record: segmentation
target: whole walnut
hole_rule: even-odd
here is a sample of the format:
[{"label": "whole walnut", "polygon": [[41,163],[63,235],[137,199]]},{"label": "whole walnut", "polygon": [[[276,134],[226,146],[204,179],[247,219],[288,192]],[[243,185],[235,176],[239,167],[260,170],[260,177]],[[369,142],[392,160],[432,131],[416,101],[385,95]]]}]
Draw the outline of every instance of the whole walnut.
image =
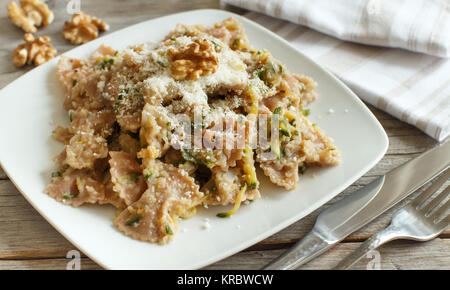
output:
[{"label": "whole walnut", "polygon": [[63,31],[63,36],[73,44],[82,44],[97,38],[99,34],[99,31],[106,31],[109,29],[109,25],[105,22],[95,17],[90,16],[82,12],[74,14],[71,21],[66,21]]},{"label": "whole walnut", "polygon": [[55,57],[57,52],[50,42],[50,37],[44,36],[36,38],[30,33],[26,33],[24,36],[25,43],[20,45],[14,50],[13,55],[13,60],[14,64],[18,67],[22,67],[26,64],[31,64],[33,63],[36,67],[46,62]]},{"label": "whole walnut", "polygon": [[20,0],[20,8],[16,2],[11,2],[7,4],[8,16],[13,23],[17,26],[21,28],[28,33],[34,33],[37,31],[37,27],[43,27],[47,26],[54,21],[54,15],[51,11],[46,4],[38,0]]},{"label": "whole walnut", "polygon": [[177,80],[196,80],[201,76],[214,73],[217,69],[218,65],[218,58],[211,41],[204,39],[196,39],[190,44],[176,49],[172,48],[168,52],[169,57],[172,59],[171,72],[172,77]]}]

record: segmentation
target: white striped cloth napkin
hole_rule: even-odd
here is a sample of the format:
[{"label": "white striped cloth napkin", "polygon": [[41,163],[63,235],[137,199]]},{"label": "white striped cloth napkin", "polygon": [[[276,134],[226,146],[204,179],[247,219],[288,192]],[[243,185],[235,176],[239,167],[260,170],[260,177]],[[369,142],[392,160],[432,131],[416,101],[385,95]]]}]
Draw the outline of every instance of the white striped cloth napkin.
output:
[{"label": "white striped cloth napkin", "polygon": [[[318,0],[313,1],[305,0],[223,0],[223,2],[258,11],[317,29],[326,33],[352,40],[352,42],[339,40],[314,30],[255,12],[250,12],[244,15],[283,37],[302,52],[335,74],[365,101],[417,127],[440,142],[450,134],[450,60],[429,54],[439,51],[440,56],[449,54],[450,46],[445,47],[434,42],[422,43],[424,19],[409,24],[408,29],[403,27],[404,34],[400,33],[394,38],[395,25],[399,23],[405,24],[406,20],[390,19],[412,16],[405,12],[389,13],[390,31],[382,31],[376,26],[371,25],[369,20],[362,20],[367,13],[362,12],[361,5],[368,11],[380,9],[385,13],[388,9],[399,9],[400,3],[423,2],[428,0],[398,0],[380,2],[376,0],[364,0],[352,1],[338,0],[334,1]],[[428,33],[441,33],[450,40],[450,1],[437,1],[429,0],[430,5],[421,7],[423,15],[427,15],[427,21],[435,23],[431,27],[439,26],[448,28],[446,32],[429,28]],[[433,19],[428,18],[432,13],[427,9],[436,9],[438,3],[445,4],[446,18],[437,13]],[[391,45],[408,49],[425,50],[426,54],[408,51],[403,49],[357,44],[356,41],[380,45]],[[353,16],[347,19],[342,14]],[[342,2],[347,2],[344,10]],[[389,8],[383,5],[389,2]],[[357,12],[363,15],[355,16]],[[360,22],[353,22],[358,18]],[[395,6],[392,2],[398,2]],[[346,10],[357,10],[353,12]]]}]

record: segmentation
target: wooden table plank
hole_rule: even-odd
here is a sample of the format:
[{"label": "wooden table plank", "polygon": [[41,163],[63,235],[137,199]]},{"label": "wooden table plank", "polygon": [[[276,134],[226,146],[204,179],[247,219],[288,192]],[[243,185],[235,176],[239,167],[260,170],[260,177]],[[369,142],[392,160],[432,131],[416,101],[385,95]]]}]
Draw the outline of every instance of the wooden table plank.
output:
[{"label": "wooden table plank", "polygon": [[[380,269],[391,270],[395,269],[412,270],[417,269],[440,270],[450,270],[450,256],[445,254],[450,246],[450,240],[435,239],[429,242],[396,241],[379,249],[379,253]],[[262,251],[246,251],[239,254],[218,262],[205,268],[211,270],[258,269],[270,262],[284,252],[284,250],[266,250]],[[18,259],[4,259],[0,260],[0,270],[7,269],[52,269],[57,270],[66,269],[67,264],[70,260],[63,256],[58,258]],[[360,243],[343,243],[338,245],[327,253],[315,259],[300,268],[305,270],[322,269],[331,269],[343,258],[358,247]],[[366,269],[376,262],[374,256],[364,258],[351,268],[353,269]],[[82,258],[80,262],[81,269],[102,269],[88,258]]]},{"label": "wooden table plank", "polygon": [[[30,206],[8,179],[4,171],[0,169],[0,269],[65,269],[68,261],[64,255],[75,248],[57,232]],[[351,193],[372,180],[414,157],[433,146],[436,142],[417,129],[396,119],[374,107],[368,106],[380,121],[389,136],[390,145],[386,155],[379,163],[356,182],[337,197],[307,217],[259,243],[231,257],[207,267],[207,269],[257,269],[279,255],[310,230],[319,212],[337,200]],[[125,2],[118,0],[111,1],[105,0],[88,1],[83,0],[81,9],[107,21],[111,26],[112,31],[146,20],[163,15],[198,8],[220,8],[219,1],[198,0],[192,1],[152,1],[130,0]],[[382,259],[381,264],[383,269],[450,269],[449,251],[450,247],[450,229],[447,229],[438,239],[424,243],[413,243],[405,241],[395,242],[384,246],[380,251]],[[331,267],[368,237],[388,224],[393,212],[405,203],[405,201],[364,228],[348,237],[345,241],[329,252],[304,266],[303,269],[326,269]],[[13,66],[11,55],[12,51],[21,41],[23,33],[9,22],[4,9],[0,9],[0,40],[2,44],[0,48],[0,89],[31,68],[18,69]],[[61,3],[52,8],[56,13],[55,22],[50,26],[39,31],[38,35],[50,35],[54,44],[60,53],[74,47],[61,36],[61,29],[64,21],[70,17]],[[100,267],[83,255],[82,262],[82,269],[100,269]],[[368,261],[361,261],[355,268],[365,269]],[[242,10],[227,6],[226,8],[242,14]],[[0,0],[0,7],[5,7],[8,0]]]},{"label": "wooden table plank", "polygon": [[[450,240],[446,240],[436,239],[432,241],[423,243],[407,241],[395,241],[379,249],[381,269],[450,269],[450,257],[447,253],[450,245]],[[206,269],[235,269],[237,264],[239,268],[252,269],[258,269],[270,262],[284,252],[284,250],[267,250],[265,251],[247,251],[234,256],[206,267]],[[320,256],[303,266],[299,269],[331,269],[343,258],[358,247],[360,243],[341,243],[325,254]],[[370,261],[374,262],[373,258],[371,259],[364,258],[351,268],[354,269],[366,269]],[[435,261],[430,264],[429,261]]]},{"label": "wooden table plank", "polygon": [[[70,259],[62,258],[36,259],[30,259],[0,260],[0,270],[33,270],[37,269],[44,270],[65,270]],[[88,258],[82,258],[80,262],[80,270],[101,270],[102,268]]]}]

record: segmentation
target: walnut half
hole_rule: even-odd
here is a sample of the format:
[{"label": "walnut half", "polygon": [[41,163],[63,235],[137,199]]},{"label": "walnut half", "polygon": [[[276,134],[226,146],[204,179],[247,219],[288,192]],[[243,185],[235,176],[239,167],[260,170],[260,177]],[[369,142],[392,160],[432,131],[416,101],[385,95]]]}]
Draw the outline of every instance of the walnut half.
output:
[{"label": "walnut half", "polygon": [[50,42],[50,37],[46,36],[36,38],[30,33],[26,33],[24,36],[25,43],[20,45],[14,50],[13,55],[13,60],[14,64],[18,67],[22,67],[26,64],[34,63],[35,66],[38,66],[46,62],[56,56],[57,51]]},{"label": "walnut half", "polygon": [[63,31],[63,36],[73,44],[82,44],[97,38],[100,31],[106,31],[109,29],[109,25],[105,22],[95,17],[92,17],[82,12],[81,12],[74,15],[71,21],[66,21]]},{"label": "walnut half", "polygon": [[212,43],[206,39],[195,39],[194,42],[186,46],[175,49],[169,49],[168,54],[172,60],[171,71],[172,77],[177,80],[183,80],[187,79],[191,80],[195,80],[204,75],[216,72],[218,65],[218,59]]},{"label": "walnut half", "polygon": [[16,2],[11,2],[7,4],[8,16],[15,25],[21,28],[28,33],[34,33],[37,31],[37,27],[43,26],[44,27],[49,25],[53,21],[54,17],[52,12],[45,3],[38,0],[20,0],[20,8]]}]

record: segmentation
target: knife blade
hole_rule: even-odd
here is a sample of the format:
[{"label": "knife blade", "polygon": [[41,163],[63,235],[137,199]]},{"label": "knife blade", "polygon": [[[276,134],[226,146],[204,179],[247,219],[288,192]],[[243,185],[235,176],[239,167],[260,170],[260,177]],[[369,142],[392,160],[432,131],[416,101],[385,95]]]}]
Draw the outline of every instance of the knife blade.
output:
[{"label": "knife blade", "polygon": [[368,223],[393,206],[450,166],[450,141],[438,145],[373,181],[367,185],[335,203],[320,213],[312,230],[289,250],[274,261],[264,267],[265,270],[280,270],[294,269],[316,257],[335,245],[352,233]]}]

